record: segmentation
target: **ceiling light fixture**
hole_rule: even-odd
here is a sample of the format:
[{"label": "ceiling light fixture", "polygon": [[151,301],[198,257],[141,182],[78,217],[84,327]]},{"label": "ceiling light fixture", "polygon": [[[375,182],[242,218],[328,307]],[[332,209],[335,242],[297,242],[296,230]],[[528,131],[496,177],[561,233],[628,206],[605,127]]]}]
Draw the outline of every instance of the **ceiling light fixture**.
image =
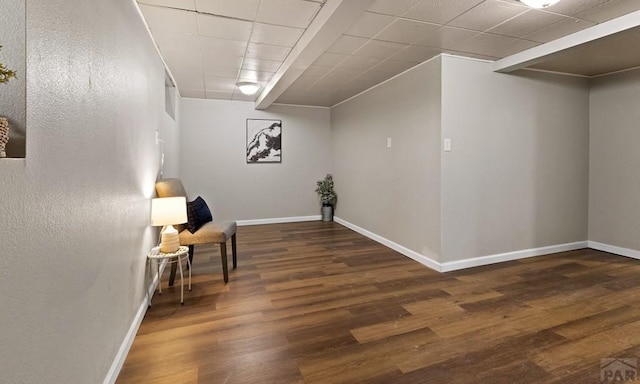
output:
[{"label": "ceiling light fixture", "polygon": [[543,9],[551,6],[555,4],[561,0],[519,0],[523,3],[528,6],[532,8],[539,9]]},{"label": "ceiling light fixture", "polygon": [[246,95],[252,95],[256,93],[260,87],[258,84],[251,82],[240,82],[236,84],[241,92]]}]

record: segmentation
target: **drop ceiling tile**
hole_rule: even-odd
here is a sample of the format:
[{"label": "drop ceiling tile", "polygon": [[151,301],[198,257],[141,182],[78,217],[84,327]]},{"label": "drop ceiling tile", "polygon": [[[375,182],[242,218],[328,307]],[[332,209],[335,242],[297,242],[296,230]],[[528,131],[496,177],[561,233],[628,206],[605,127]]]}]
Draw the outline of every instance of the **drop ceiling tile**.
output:
[{"label": "drop ceiling tile", "polygon": [[522,39],[516,39],[515,41],[509,44],[505,44],[501,49],[497,49],[490,53],[491,55],[499,57],[506,57],[534,47],[540,45],[540,43],[526,40]]},{"label": "drop ceiling tile", "polygon": [[371,7],[369,11],[382,14],[388,15],[401,16],[408,10],[422,0],[377,0]]},{"label": "drop ceiling tile", "polygon": [[197,17],[198,31],[200,35],[210,37],[234,40],[248,40],[251,34],[252,26],[252,22],[224,17],[215,16],[206,14],[198,14]]},{"label": "drop ceiling tile", "polygon": [[269,72],[276,72],[279,68],[282,62],[278,61],[264,60],[263,59],[245,58],[242,64],[242,68],[246,69]]},{"label": "drop ceiling tile", "polygon": [[504,57],[502,53],[505,49],[506,46],[513,44],[517,39],[505,36],[486,33],[482,33],[455,46],[453,49],[457,51],[473,53],[490,56],[500,57]]},{"label": "drop ceiling tile", "polygon": [[540,29],[530,34],[524,36],[526,39],[543,43],[545,43],[559,38],[579,31],[595,25],[596,24],[585,20],[568,18]]},{"label": "drop ceiling tile", "polygon": [[298,78],[288,89],[288,91],[294,92],[298,93],[305,90],[320,79],[318,76],[310,75],[306,72]]},{"label": "drop ceiling tile", "polygon": [[411,44],[423,38],[429,33],[434,31],[439,28],[439,25],[403,19],[396,19],[392,24],[379,34],[375,39],[400,43]]},{"label": "drop ceiling tile", "polygon": [[180,93],[182,97],[187,98],[195,98],[204,99],[205,97],[205,93],[204,89],[184,89],[180,88]]},{"label": "drop ceiling tile", "polygon": [[366,43],[369,40],[365,38],[342,35],[331,47],[330,47],[325,51],[331,53],[339,53],[348,55],[352,54]]},{"label": "drop ceiling tile", "polygon": [[209,76],[223,77],[232,78],[237,78],[240,71],[240,68],[225,67],[213,66],[208,64],[204,68],[204,73]]},{"label": "drop ceiling tile", "polygon": [[390,72],[394,74],[394,75],[402,72],[416,65],[416,63],[414,62],[399,60],[388,59],[373,67],[373,71],[384,72]]},{"label": "drop ceiling tile", "polygon": [[381,58],[362,56],[356,55],[352,55],[340,64],[338,68],[344,68],[355,69],[359,70],[364,71],[372,67],[378,63],[382,60]]},{"label": "drop ceiling tile", "polygon": [[548,7],[546,10],[552,12],[570,16],[574,16],[577,14],[588,10],[606,3],[611,0],[586,0],[574,1],[564,0],[566,1],[561,1],[552,6]]},{"label": "drop ceiling tile", "polygon": [[345,68],[335,68],[329,72],[329,73],[314,84],[313,87],[319,87],[323,88],[332,89],[340,86],[346,82],[358,76],[362,71],[353,69]]},{"label": "drop ceiling tile", "polygon": [[208,99],[212,99],[231,100],[232,98],[233,92],[227,91],[228,92],[222,91],[206,91],[205,94],[205,98]]},{"label": "drop ceiling tile", "polygon": [[404,14],[404,17],[441,24],[445,24],[461,15],[485,0],[424,0]]},{"label": "drop ceiling tile", "polygon": [[163,54],[170,52],[187,55],[191,52],[199,55],[200,47],[199,39],[197,35],[191,35],[159,31],[152,30],[152,33],[155,41]]},{"label": "drop ceiling tile", "polygon": [[244,56],[247,45],[247,41],[241,41],[222,39],[200,36],[200,42],[202,53],[211,53],[222,56]]},{"label": "drop ceiling tile", "polygon": [[242,81],[248,81],[255,82],[259,81],[262,82],[266,82],[270,81],[274,74],[273,72],[266,72],[250,70],[241,70],[239,79]]},{"label": "drop ceiling tile", "polygon": [[635,62],[622,59],[586,54],[580,51],[570,51],[543,62],[530,67],[533,68],[564,73],[571,73],[586,76],[594,76],[612,72],[632,67]]},{"label": "drop ceiling tile", "polygon": [[640,27],[636,27],[625,31],[596,40],[584,45],[583,51],[591,55],[595,55],[613,57],[620,59],[633,61],[637,62],[636,66],[640,65],[640,49],[630,49],[630,47],[640,47],[640,34],[638,34]]},{"label": "drop ceiling tile", "polygon": [[640,10],[640,0],[612,0],[602,5],[583,12],[578,13],[576,17],[598,23],[604,22],[623,15],[629,13]]},{"label": "drop ceiling tile", "polygon": [[236,82],[237,82],[236,78],[229,78],[223,77],[211,76],[205,73],[204,79],[205,85],[205,89],[208,91],[228,91],[226,92],[233,91],[236,87]]},{"label": "drop ceiling tile", "polygon": [[395,54],[408,46],[407,44],[403,44],[391,42],[375,40],[371,40],[361,48],[357,52],[358,55],[365,56],[381,58],[386,58],[391,56]]},{"label": "drop ceiling tile", "polygon": [[332,67],[321,66],[315,65],[310,65],[305,71],[303,75],[304,76],[319,78],[327,74],[332,68]]},{"label": "drop ceiling tile", "polygon": [[256,94],[252,95],[245,95],[239,91],[239,89],[233,93],[233,95],[232,100],[239,101],[249,101],[253,102],[260,96],[259,90]]},{"label": "drop ceiling tile", "polygon": [[253,42],[290,47],[294,46],[304,31],[304,29],[295,28],[258,23],[254,23],[253,32],[251,35],[251,41]]},{"label": "drop ceiling tile", "polygon": [[242,66],[243,60],[242,56],[222,55],[216,54],[216,51],[208,51],[202,53],[202,62],[203,66],[207,67],[209,66],[214,67],[231,68],[238,69]]},{"label": "drop ceiling tile", "polygon": [[172,73],[176,81],[177,85],[180,89],[204,89],[204,78],[202,74],[202,68],[197,71],[179,70],[181,69],[176,68],[177,70]]},{"label": "drop ceiling tile", "polygon": [[174,9],[154,6],[140,5],[140,8],[151,30],[155,30],[169,32],[189,34],[197,34],[196,13],[194,12]]},{"label": "drop ceiling tile", "polygon": [[249,43],[247,50],[246,57],[260,59],[276,61],[284,61],[291,49],[287,47],[278,46],[266,44],[258,43]]},{"label": "drop ceiling tile", "polygon": [[462,56],[464,57],[480,59],[490,61],[495,61],[499,59],[499,57],[486,55],[479,54],[466,52],[462,52],[453,50],[446,50],[442,53],[458,56]]},{"label": "drop ceiling tile", "polygon": [[418,63],[425,61],[441,53],[443,51],[440,49],[416,45],[412,45],[402,50],[396,54],[391,57],[395,60],[400,60],[409,61],[413,62]]},{"label": "drop ceiling tile", "polygon": [[254,21],[257,13],[260,0],[235,0],[231,1],[227,0],[196,0],[196,6],[198,11],[217,15]]},{"label": "drop ceiling tile", "polygon": [[138,0],[139,4],[144,4],[160,6],[196,11],[195,0]]},{"label": "drop ceiling tile", "polygon": [[313,64],[315,65],[332,67],[338,65],[342,61],[350,55],[335,53],[326,52],[321,55],[316,60]]},{"label": "drop ceiling tile", "polygon": [[516,4],[493,0],[487,0],[465,13],[451,21],[448,25],[458,27],[469,29],[482,32],[508,20],[511,18],[529,10],[530,8]]},{"label": "drop ceiling tile", "polygon": [[454,49],[463,42],[472,38],[478,34],[478,32],[470,30],[445,26],[427,35],[424,39],[422,39],[415,44],[444,49]]},{"label": "drop ceiling tile", "polygon": [[519,15],[487,31],[488,32],[501,35],[515,37],[520,37],[534,32],[540,29],[561,21],[567,20],[566,16],[557,15],[547,12],[531,9],[526,12]]},{"label": "drop ceiling tile", "polygon": [[395,18],[391,16],[378,14],[369,12],[365,12],[363,16],[345,33],[346,35],[370,38],[372,38],[395,20]]},{"label": "drop ceiling tile", "polygon": [[262,0],[257,14],[256,21],[271,24],[300,28],[306,28],[310,23],[320,8],[321,4],[313,2],[301,0]]}]

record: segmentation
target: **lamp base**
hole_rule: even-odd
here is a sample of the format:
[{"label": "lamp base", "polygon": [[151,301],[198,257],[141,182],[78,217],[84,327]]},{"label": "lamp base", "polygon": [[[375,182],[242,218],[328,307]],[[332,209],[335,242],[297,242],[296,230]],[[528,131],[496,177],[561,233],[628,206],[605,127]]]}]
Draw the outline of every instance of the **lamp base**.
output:
[{"label": "lamp base", "polygon": [[173,226],[169,225],[162,233],[160,247],[160,251],[164,253],[171,253],[177,251],[180,246],[179,237],[177,230]]}]

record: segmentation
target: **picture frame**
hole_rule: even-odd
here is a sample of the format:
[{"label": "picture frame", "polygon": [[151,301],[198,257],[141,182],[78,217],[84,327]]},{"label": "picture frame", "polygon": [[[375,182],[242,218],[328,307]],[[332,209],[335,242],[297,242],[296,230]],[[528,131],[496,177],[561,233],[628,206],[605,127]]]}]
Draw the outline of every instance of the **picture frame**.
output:
[{"label": "picture frame", "polygon": [[265,163],[282,163],[282,158],[281,138],[282,130],[282,120],[268,119],[256,119],[246,118],[246,160],[247,164]]}]

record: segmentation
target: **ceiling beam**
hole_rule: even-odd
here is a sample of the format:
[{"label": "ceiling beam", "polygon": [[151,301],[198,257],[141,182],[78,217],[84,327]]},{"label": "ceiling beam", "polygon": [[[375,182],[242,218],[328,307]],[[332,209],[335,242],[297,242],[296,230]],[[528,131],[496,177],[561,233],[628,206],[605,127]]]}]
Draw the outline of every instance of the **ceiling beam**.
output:
[{"label": "ceiling beam", "polygon": [[257,99],[255,105],[255,109],[266,109],[295,82],[302,73],[344,33],[354,24],[376,0],[327,0],[271,80]]},{"label": "ceiling beam", "polygon": [[505,73],[510,72],[530,66],[544,61],[553,55],[566,50],[598,39],[640,26],[640,11],[636,11],[625,15],[588,28],[552,41],[498,60],[494,64],[494,71]]}]

